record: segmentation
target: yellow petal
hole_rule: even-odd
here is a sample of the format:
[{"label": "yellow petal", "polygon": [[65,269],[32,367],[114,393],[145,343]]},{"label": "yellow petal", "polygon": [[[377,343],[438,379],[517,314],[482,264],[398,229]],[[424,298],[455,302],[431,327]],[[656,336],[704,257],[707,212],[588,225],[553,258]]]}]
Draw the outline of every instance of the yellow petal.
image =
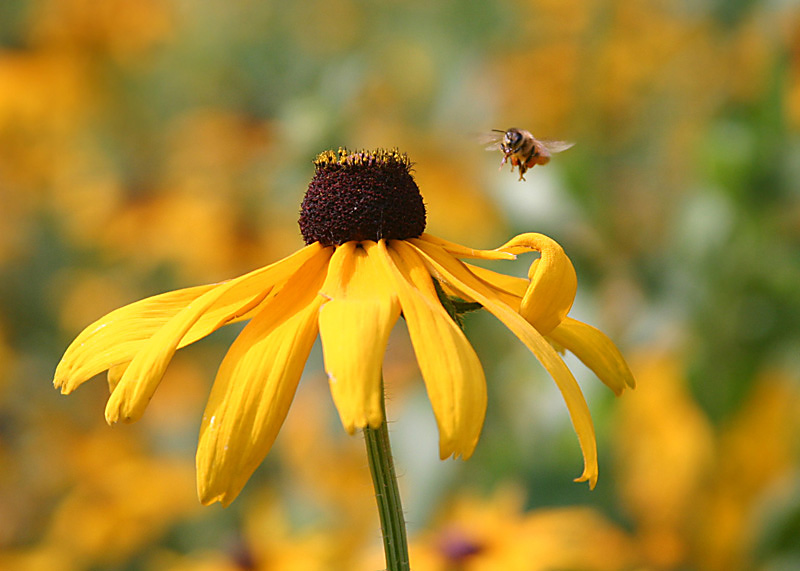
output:
[{"label": "yellow petal", "polygon": [[213,315],[214,320],[207,322],[218,327],[239,316],[252,306],[253,299],[262,296],[276,284],[283,283],[307,261],[317,256],[327,256],[322,247],[316,243],[300,250],[278,262],[217,286],[198,297],[180,311],[157,331],[134,357],[110,397],[106,407],[106,420],[111,424],[121,419],[127,422],[135,421],[140,417],[158,385],[169,362],[183,339],[205,314]]},{"label": "yellow petal", "polygon": [[584,472],[576,481],[588,481],[593,489],[598,476],[597,455],[595,435],[590,412],[579,386],[561,358],[546,339],[517,312],[493,296],[493,292],[484,284],[464,268],[463,264],[439,247],[420,240],[412,239],[408,241],[422,254],[427,265],[445,279],[467,299],[480,303],[503,323],[526,345],[552,376],[566,403],[574,429],[578,437],[584,460]]},{"label": "yellow petal", "polygon": [[577,279],[573,265],[558,243],[546,236],[535,233],[528,233],[517,236],[502,246],[498,250],[515,253],[538,251],[542,257],[534,261],[529,270],[530,283],[522,300],[519,311],[541,333],[546,335],[564,319],[572,306],[577,288]]},{"label": "yellow petal", "polygon": [[[222,284],[212,284],[177,290],[146,298],[113,311],[84,329],[69,346],[56,369],[53,384],[65,394],[70,393],[83,383],[105,370],[121,364],[130,362],[156,332],[183,309],[200,296]],[[186,346],[206,336],[222,326],[249,318],[266,297],[269,291],[255,293],[248,302],[243,304],[237,299],[222,300],[203,314],[180,341],[178,348]],[[122,374],[111,373],[115,387]],[[237,307],[232,309],[232,301]]]},{"label": "yellow petal", "polygon": [[369,256],[374,256],[383,267],[392,281],[392,287],[397,292],[413,346],[439,428],[440,457],[462,456],[466,459],[472,455],[483,425],[487,399],[484,373],[476,353],[460,329],[441,305],[427,269],[415,250],[401,241],[392,240],[388,247],[382,239],[377,248],[368,249]]},{"label": "yellow petal", "polygon": [[463,265],[491,287],[517,297],[521,298],[527,290],[529,280],[500,273],[484,268],[467,263]]},{"label": "yellow petal", "polygon": [[130,363],[129,361],[117,364],[110,367],[107,372],[107,381],[109,388],[109,392],[112,393],[118,384]]},{"label": "yellow petal", "polygon": [[549,338],[572,352],[588,367],[596,374],[598,378],[619,396],[626,387],[635,388],[635,380],[624,358],[615,345],[603,332],[589,325],[567,317],[562,323],[548,334]]},{"label": "yellow petal", "polygon": [[130,361],[136,353],[151,336],[176,314],[199,296],[213,289],[215,284],[178,290],[150,297],[114,310],[85,328],[70,345],[56,368],[54,383],[66,395],[87,380],[116,364]]},{"label": "yellow petal", "polygon": [[466,268],[492,289],[496,296],[509,306],[518,311],[523,297],[527,290],[529,282],[527,279],[520,278],[499,273],[467,263],[463,263]]},{"label": "yellow petal", "polygon": [[198,492],[201,503],[208,504],[219,501],[226,506],[232,502],[269,451],[287,414],[306,361],[318,331],[318,312],[323,299],[317,293],[324,280],[328,256],[319,256],[305,264],[263,308],[243,330],[229,350],[218,371],[202,421],[197,454]]},{"label": "yellow petal", "polygon": [[517,257],[511,253],[502,251],[500,249],[490,250],[482,250],[470,248],[426,233],[424,233],[417,239],[425,241],[438,246],[454,256],[460,258],[495,260],[512,260]]},{"label": "yellow petal", "polygon": [[326,280],[320,292],[328,301],[321,307],[319,322],[325,366],[333,399],[344,427],[350,433],[367,426],[375,428],[383,423],[381,381],[382,362],[389,334],[400,314],[399,303],[382,269],[368,255],[366,249],[377,247],[374,241],[348,242],[337,247],[331,260]]}]

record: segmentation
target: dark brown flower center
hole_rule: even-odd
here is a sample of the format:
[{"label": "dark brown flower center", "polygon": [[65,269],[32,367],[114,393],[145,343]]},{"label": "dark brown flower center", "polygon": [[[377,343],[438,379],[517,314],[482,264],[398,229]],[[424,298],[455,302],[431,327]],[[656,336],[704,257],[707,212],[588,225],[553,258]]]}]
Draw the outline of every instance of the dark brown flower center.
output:
[{"label": "dark brown flower center", "polygon": [[304,240],[308,244],[318,241],[327,246],[352,241],[388,239],[406,239],[420,236],[424,232],[426,219],[425,207],[418,188],[410,172],[411,164],[407,156],[396,150],[350,151],[341,148],[336,152],[330,150],[322,153],[315,160],[316,171],[303,200],[299,224]]}]

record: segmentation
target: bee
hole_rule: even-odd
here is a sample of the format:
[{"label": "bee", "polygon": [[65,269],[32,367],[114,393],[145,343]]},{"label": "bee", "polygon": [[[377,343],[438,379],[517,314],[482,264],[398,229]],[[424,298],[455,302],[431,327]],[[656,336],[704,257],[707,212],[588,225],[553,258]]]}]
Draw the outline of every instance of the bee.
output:
[{"label": "bee", "polygon": [[492,130],[488,140],[493,143],[487,147],[487,151],[500,149],[504,154],[500,167],[501,169],[510,159],[512,173],[515,166],[519,166],[519,181],[525,180],[524,173],[535,165],[546,165],[550,160],[552,154],[564,151],[572,147],[574,143],[565,141],[537,140],[529,131],[516,128],[511,128],[505,131],[496,129]]}]

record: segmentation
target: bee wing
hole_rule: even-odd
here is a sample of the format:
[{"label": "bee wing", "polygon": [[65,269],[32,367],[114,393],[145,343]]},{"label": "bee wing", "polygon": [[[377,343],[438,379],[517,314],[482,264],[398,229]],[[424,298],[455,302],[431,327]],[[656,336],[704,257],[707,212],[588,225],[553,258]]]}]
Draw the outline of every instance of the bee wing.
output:
[{"label": "bee wing", "polygon": [[562,152],[572,147],[575,143],[570,141],[548,140],[538,140],[550,153],[557,153]]},{"label": "bee wing", "polygon": [[505,131],[494,130],[490,132],[482,133],[478,136],[478,142],[483,145],[485,145],[485,150],[490,151],[496,151],[500,146],[505,135]]}]

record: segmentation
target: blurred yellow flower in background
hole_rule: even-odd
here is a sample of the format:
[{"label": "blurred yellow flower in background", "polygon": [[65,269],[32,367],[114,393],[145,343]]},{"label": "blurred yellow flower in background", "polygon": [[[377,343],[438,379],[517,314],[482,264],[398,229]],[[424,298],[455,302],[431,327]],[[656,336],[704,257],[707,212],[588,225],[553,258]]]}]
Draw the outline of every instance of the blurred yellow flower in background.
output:
[{"label": "blurred yellow flower in background", "polygon": [[66,483],[76,482],[55,508],[40,543],[32,547],[0,553],[0,569],[82,569],[100,565],[108,568],[120,565],[144,547],[156,541],[178,520],[191,516],[199,507],[190,494],[192,471],[185,463],[173,457],[166,458],[142,449],[137,438],[104,429],[81,440],[75,440],[67,455],[71,463],[68,470],[59,477]]},{"label": "blurred yellow flower in background", "polygon": [[453,498],[437,517],[430,528],[411,543],[410,549],[417,571],[443,571],[459,569],[465,571],[491,571],[497,569],[527,571],[562,569],[579,569],[587,571],[616,571],[636,568],[640,561],[636,546],[631,537],[622,529],[591,508],[581,507],[555,508],[524,511],[524,495],[513,487],[506,486],[500,488],[487,497],[464,493]]},{"label": "blurred yellow flower in background", "polygon": [[656,569],[696,568],[717,571],[747,570],[756,568],[758,542],[767,530],[766,517],[777,518],[777,504],[784,502],[791,506],[796,489],[795,471],[792,461],[797,449],[797,435],[800,430],[800,390],[786,373],[776,370],[762,371],[745,406],[716,432],[706,415],[691,398],[680,359],[674,351],[651,350],[634,354],[631,364],[640,382],[640,390],[621,402],[614,444],[620,505],[633,522],[633,535],[644,562]]},{"label": "blurred yellow flower in background", "polygon": [[[550,341],[577,354],[617,394],[635,382],[615,345],[598,330],[568,317],[578,284],[572,264],[556,242],[540,234],[521,234],[496,250],[475,250],[425,234],[425,209],[406,156],[395,151],[351,152],[342,149],[318,155],[315,175],[304,200],[300,226],[308,246],[278,262],[221,284],[193,287],[155,296],[111,312],[85,329],[68,348],[55,373],[55,384],[64,394],[107,369],[111,394],[106,407],[107,422],[136,421],[143,413],[176,350],[202,338],[224,325],[251,318],[221,364],[203,418],[197,455],[198,491],[202,503],[232,502],[271,447],[286,416],[313,343],[319,333],[332,396],[346,431],[383,424],[381,367],[389,334],[401,313],[404,317],[439,428],[439,457],[471,457],[482,429],[487,400],[484,373],[476,353],[455,320],[453,300],[440,291],[485,308],[506,325],[531,351],[551,374],[566,402],[584,457],[584,472],[577,480],[596,484],[598,469],[594,430],[589,410],[577,383]],[[509,259],[529,250],[542,254],[531,266],[528,280],[510,277],[460,262],[460,258]]]},{"label": "blurred yellow flower in background", "polygon": [[687,558],[687,516],[700,503],[701,483],[710,476],[712,466],[713,434],[709,422],[690,399],[680,372],[680,362],[670,356],[655,354],[636,355],[632,362],[641,386],[632,397],[633,403],[626,402],[619,409],[618,430],[615,449],[619,467],[617,479],[620,483],[620,494],[623,504],[638,523],[637,533],[644,555],[660,568],[674,568]]}]

